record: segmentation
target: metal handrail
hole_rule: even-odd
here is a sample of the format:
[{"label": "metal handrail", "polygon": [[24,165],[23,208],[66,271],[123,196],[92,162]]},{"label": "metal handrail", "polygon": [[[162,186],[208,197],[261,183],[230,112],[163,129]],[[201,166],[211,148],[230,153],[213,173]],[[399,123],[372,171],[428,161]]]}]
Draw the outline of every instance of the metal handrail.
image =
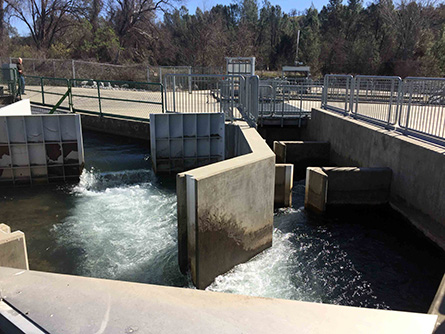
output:
[{"label": "metal handrail", "polygon": [[[41,93],[41,102],[36,101],[32,101],[32,103],[63,109],[68,109],[73,112],[77,111],[92,114],[97,114],[100,116],[110,116],[120,118],[142,120],[148,120],[149,111],[146,113],[146,117],[139,117],[131,115],[127,115],[120,113],[104,113],[102,101],[112,101],[133,103],[160,106],[160,112],[164,112],[163,85],[159,83],[127,81],[121,80],[107,80],[85,79],[71,79],[50,77],[38,76],[27,76],[27,78],[38,80],[39,90],[27,88],[30,91]],[[133,87],[137,86],[154,87],[159,87],[159,101],[130,99],[124,98],[105,96],[101,93],[101,83],[108,83],[111,85],[128,85]],[[93,95],[83,94],[79,94],[71,88],[78,88],[78,82],[93,82],[97,85],[96,89],[97,93]],[[97,100],[98,106],[98,112],[89,108],[81,107],[77,104],[77,98],[84,99],[92,99]],[[58,82],[62,81],[63,85],[58,85],[55,87],[61,87],[66,86],[67,92],[49,91],[45,89],[47,80],[54,82]],[[51,103],[48,98],[48,95],[62,96],[57,102]],[[68,98],[68,107],[60,105]]]},{"label": "metal handrail", "polygon": [[[397,76],[376,76],[358,75],[354,77],[343,75],[326,75],[324,79],[325,85],[322,100],[322,108],[339,112],[345,115],[360,119],[374,124],[381,125],[388,129],[394,129],[408,135],[419,137],[429,141],[443,145],[445,144],[445,78],[413,77],[408,77],[403,80]],[[329,105],[328,94],[331,77],[342,78],[348,77],[352,79],[351,103],[349,109],[346,103],[344,109]],[[347,89],[343,96],[347,98]],[[370,83],[372,89],[368,90]],[[367,88],[363,85],[365,81]]]}]

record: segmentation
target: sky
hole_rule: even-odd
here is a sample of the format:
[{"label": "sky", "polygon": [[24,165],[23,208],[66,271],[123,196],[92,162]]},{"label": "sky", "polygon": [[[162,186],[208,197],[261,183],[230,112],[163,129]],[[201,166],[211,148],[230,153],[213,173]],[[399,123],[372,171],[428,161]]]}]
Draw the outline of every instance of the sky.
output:
[{"label": "sky", "polygon": [[[288,1],[290,0],[283,1],[269,0],[272,5],[279,5],[285,13],[289,13],[290,11],[294,9],[298,11],[303,11],[309,8],[313,5],[319,10],[321,10],[323,6],[327,4],[329,0],[298,0]],[[209,10],[214,6],[218,4],[226,5],[237,2],[237,0],[183,0],[176,6],[179,7],[183,5],[186,6],[191,14],[195,13],[197,7],[204,11]],[[15,18],[11,18],[11,23],[18,31],[21,36],[29,35],[29,31],[25,24],[21,21]],[[259,7],[262,7],[263,3],[263,0],[258,0]]]},{"label": "sky", "polygon": [[[279,5],[285,13],[287,13],[294,9],[298,11],[303,11],[308,8],[310,8],[312,4],[319,10],[321,10],[323,6],[327,4],[329,0],[303,0],[283,1],[269,0],[272,5]],[[188,8],[191,13],[194,13],[197,7],[203,10],[210,10],[214,6],[218,4],[226,5],[237,2],[236,0],[231,1],[229,0],[184,0],[184,5]],[[258,0],[259,7],[262,7],[263,3],[263,0]]]}]

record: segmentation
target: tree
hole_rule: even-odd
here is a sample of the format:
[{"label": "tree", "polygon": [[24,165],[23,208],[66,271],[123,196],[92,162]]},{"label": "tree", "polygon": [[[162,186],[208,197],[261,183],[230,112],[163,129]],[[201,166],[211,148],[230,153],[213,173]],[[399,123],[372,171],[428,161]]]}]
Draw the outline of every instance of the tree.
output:
[{"label": "tree", "polygon": [[68,18],[69,14],[75,13],[78,8],[75,4],[75,0],[43,0],[39,1],[35,0],[5,0],[12,10],[12,15],[23,21],[28,28],[35,44],[38,50],[44,48],[48,49],[57,37],[64,35],[67,31],[68,27],[72,26],[74,22]]}]

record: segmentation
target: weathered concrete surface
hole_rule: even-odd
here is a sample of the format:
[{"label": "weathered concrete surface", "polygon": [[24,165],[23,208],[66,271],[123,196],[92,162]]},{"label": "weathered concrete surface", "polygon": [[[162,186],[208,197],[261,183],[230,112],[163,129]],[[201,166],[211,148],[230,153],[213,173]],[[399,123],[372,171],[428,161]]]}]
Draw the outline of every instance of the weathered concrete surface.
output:
[{"label": "weathered concrete surface", "polygon": [[81,114],[82,123],[82,127],[86,129],[100,132],[123,136],[150,141],[150,124],[148,121],[146,122],[127,120],[109,117],[101,117],[93,115]]},{"label": "weathered concrete surface", "polygon": [[275,190],[274,203],[276,207],[292,207],[292,192],[293,184],[294,166],[291,164],[275,164]]},{"label": "weathered concrete surface", "polygon": [[0,268],[0,284],[3,298],[49,332],[61,334],[70,333],[160,333],[210,333],[214,334],[247,333],[265,334],[280,333],[343,334],[347,333],[362,334],[391,334],[395,333],[414,334],[431,334],[437,317],[433,315],[370,309],[275,299],[250,297],[237,295],[150,285],[30,271],[24,271],[8,268]]},{"label": "weathered concrete surface", "polygon": [[303,178],[305,175],[307,167],[313,167],[330,166],[329,153],[330,155],[330,146],[329,142],[303,141],[275,141],[273,148],[276,155],[276,163],[290,163],[294,165],[295,178]]},{"label": "weathered concrete surface", "polygon": [[10,267],[14,268],[23,269],[29,269],[28,259],[27,252],[25,236],[23,232],[19,231],[15,231],[11,233],[10,227],[4,224],[0,224],[0,266]]},{"label": "weathered concrete surface", "polygon": [[327,205],[376,205],[388,203],[392,171],[388,168],[369,168],[347,167],[311,167],[307,169],[305,200],[305,208],[312,209],[317,212],[324,212]]},{"label": "weathered concrete surface", "polygon": [[389,202],[389,196],[392,172],[389,168],[379,168],[335,167],[322,167],[323,171],[328,175],[328,204],[359,204],[372,205],[385,204]]},{"label": "weathered concrete surface", "polygon": [[319,213],[322,213],[326,211],[327,197],[328,177],[326,173],[319,167],[308,167],[306,177],[305,196],[305,200],[304,202],[305,208]]},{"label": "weathered concrete surface", "polygon": [[445,177],[445,150],[420,140],[408,137],[393,131],[389,131],[358,120],[348,119],[336,113],[319,109],[312,109],[312,117],[305,134],[305,139],[310,140],[329,141],[331,145],[330,160],[337,165],[344,166],[389,167],[393,172],[390,195],[390,204],[404,215],[416,226],[445,250]]},{"label": "weathered concrete surface", "polygon": [[178,260],[180,271],[184,274],[186,274],[189,266],[188,260],[187,247],[187,198],[186,179],[185,175],[181,174],[177,174],[176,179],[177,208],[178,234]]},{"label": "weathered concrete surface", "polygon": [[436,326],[435,334],[441,334],[445,333],[445,273],[443,278],[428,312],[429,314],[433,314],[438,316]]},{"label": "weathered concrete surface", "polygon": [[[183,217],[187,216],[187,247],[188,261],[193,281],[198,288],[202,289],[206,287],[219,275],[226,272],[238,264],[246,261],[263,250],[271,246],[272,241],[275,175],[275,156],[256,131],[250,128],[243,122],[239,122],[231,131],[239,132],[233,137],[238,139],[231,151],[237,157],[179,174],[178,178],[186,177],[186,199],[178,199],[178,203],[188,203],[178,205],[178,224],[183,225],[185,221]],[[178,226],[179,233],[184,234],[183,227]],[[185,191],[180,189],[178,196]],[[180,247],[180,251],[184,252],[184,247]],[[183,259],[182,253],[179,258]],[[187,213],[182,212],[186,209]]]}]

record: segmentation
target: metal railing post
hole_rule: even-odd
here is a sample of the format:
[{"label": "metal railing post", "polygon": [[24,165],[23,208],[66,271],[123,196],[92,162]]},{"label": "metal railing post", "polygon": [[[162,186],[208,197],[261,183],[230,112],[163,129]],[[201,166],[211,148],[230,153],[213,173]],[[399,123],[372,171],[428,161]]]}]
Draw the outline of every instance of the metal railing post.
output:
[{"label": "metal railing post", "polygon": [[350,106],[350,113],[353,118],[357,118],[358,107],[360,87],[360,78],[355,77],[352,79],[353,85],[352,83],[353,89],[352,91],[351,89]]},{"label": "metal railing post", "polygon": [[102,113],[101,99],[100,92],[100,82],[98,81],[96,81],[97,87],[98,97],[99,113],[101,118],[103,116]]},{"label": "metal railing post", "polygon": [[67,80],[68,92],[68,100],[69,108],[70,112],[74,113],[73,101],[72,92],[72,87],[71,80]]},{"label": "metal railing post", "polygon": [[40,77],[41,92],[42,98],[42,104],[45,105],[44,89],[43,81],[43,77]]},{"label": "metal railing post", "polygon": [[162,113],[165,113],[164,100],[164,86],[161,82],[160,86],[161,92],[161,97],[162,109]]},{"label": "metal railing post", "polygon": [[392,110],[393,99],[394,89],[394,79],[391,80],[391,85],[390,96],[388,110],[388,115],[387,119],[386,128],[388,128],[390,127],[390,123]]},{"label": "metal railing post", "polygon": [[176,78],[177,77],[173,76],[173,112],[176,112]]}]

